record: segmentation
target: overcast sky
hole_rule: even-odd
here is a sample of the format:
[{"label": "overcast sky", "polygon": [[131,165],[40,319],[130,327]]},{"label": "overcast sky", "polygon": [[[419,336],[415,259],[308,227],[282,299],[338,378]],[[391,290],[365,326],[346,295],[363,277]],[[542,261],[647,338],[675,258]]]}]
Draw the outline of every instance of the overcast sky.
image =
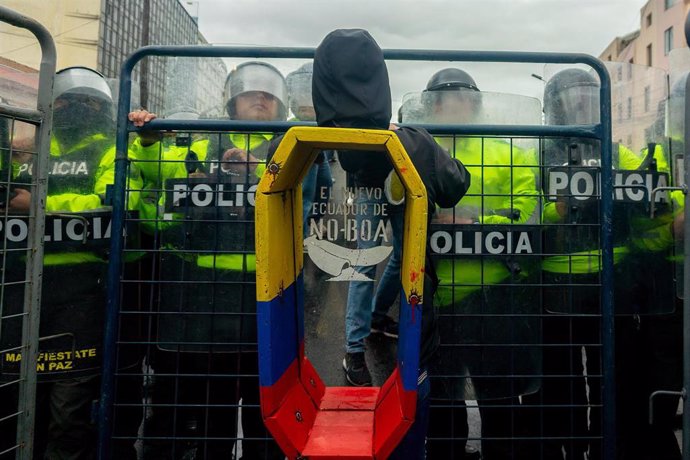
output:
[{"label": "overcast sky", "polygon": [[[333,29],[358,27],[367,29],[383,48],[445,49],[466,50],[580,52],[597,56],[614,38],[639,28],[639,13],[646,0],[352,0],[348,1],[320,0],[198,0],[199,28],[209,42],[216,44],[275,46],[317,46],[325,35]],[[458,63],[459,67],[470,71],[481,90],[513,92],[536,96],[542,93],[543,84],[530,76],[531,73],[544,74],[543,66],[505,66]],[[432,72],[449,65],[445,63],[389,63],[395,109],[399,104],[403,93],[422,90]],[[271,61],[286,73],[297,67],[297,62]]]}]

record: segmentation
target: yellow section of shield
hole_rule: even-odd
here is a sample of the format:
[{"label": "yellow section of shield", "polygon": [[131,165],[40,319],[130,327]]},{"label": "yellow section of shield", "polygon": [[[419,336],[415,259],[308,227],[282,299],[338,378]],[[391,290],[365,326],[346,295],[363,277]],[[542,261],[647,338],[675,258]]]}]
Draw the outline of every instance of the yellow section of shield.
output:
[{"label": "yellow section of shield", "polygon": [[255,211],[257,301],[266,302],[278,297],[288,286],[294,283],[303,266],[302,194],[301,183],[318,154],[322,150],[354,150],[387,152],[405,192],[405,210],[403,246],[401,270],[402,286],[408,299],[413,292],[422,298],[423,288],[427,224],[427,200],[426,189],[403,146],[393,131],[337,128],[292,127],[284,136],[260,181],[256,194]]}]

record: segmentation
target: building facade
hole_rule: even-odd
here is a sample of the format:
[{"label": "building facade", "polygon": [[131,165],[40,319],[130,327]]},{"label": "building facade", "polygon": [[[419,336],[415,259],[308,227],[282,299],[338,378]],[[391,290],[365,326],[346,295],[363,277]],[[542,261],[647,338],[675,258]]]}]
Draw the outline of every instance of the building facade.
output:
[{"label": "building facade", "polygon": [[621,37],[616,37],[604,50],[598,58],[614,63],[609,66],[612,83],[612,109],[614,140],[637,150],[650,142],[657,142],[664,134],[664,113],[668,90],[668,82],[665,76],[670,67],[669,56],[672,49],[687,47],[684,35],[685,18],[690,10],[690,0],[649,0],[640,10],[640,29]]},{"label": "building facade", "polygon": [[[57,43],[58,69],[73,66],[83,66],[96,69],[110,79],[117,79],[124,59],[135,50],[146,45],[207,44],[199,31],[196,18],[191,16],[178,0],[96,0],[4,0],[4,5],[39,21],[50,31]],[[207,113],[209,105],[221,105],[226,68],[221,59],[196,60],[186,65],[184,75],[172,58],[145,58],[134,69],[133,78],[136,87],[133,92],[132,106],[143,105],[153,111],[164,113],[175,103],[173,91],[185,96],[182,105]],[[0,56],[35,69],[39,67],[40,49],[34,37],[28,33],[5,24],[0,24]],[[176,74],[181,82],[170,85]],[[117,82],[112,87],[117,93]]]},{"label": "building facade", "polygon": [[669,70],[669,53],[673,49],[687,46],[684,35],[684,27],[685,19],[690,9],[690,0],[650,0],[640,9],[640,29],[622,37],[616,37],[604,50],[598,57],[605,61],[627,62]]}]

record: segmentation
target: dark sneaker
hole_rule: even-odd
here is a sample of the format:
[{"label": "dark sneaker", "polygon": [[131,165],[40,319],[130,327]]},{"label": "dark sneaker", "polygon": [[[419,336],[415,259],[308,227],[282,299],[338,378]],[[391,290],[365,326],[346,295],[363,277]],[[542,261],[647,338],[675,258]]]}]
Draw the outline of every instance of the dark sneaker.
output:
[{"label": "dark sneaker", "polygon": [[372,386],[372,379],[365,360],[364,352],[358,352],[356,353],[347,353],[343,361],[343,367],[348,381],[351,385],[360,387],[363,386]]},{"label": "dark sneaker", "polygon": [[475,447],[468,445],[465,448],[464,456],[461,458],[464,460],[481,460],[481,453]]},{"label": "dark sneaker", "polygon": [[370,331],[374,334],[383,334],[384,336],[397,339],[399,332],[399,326],[397,322],[388,316],[384,316],[381,320],[372,320]]}]

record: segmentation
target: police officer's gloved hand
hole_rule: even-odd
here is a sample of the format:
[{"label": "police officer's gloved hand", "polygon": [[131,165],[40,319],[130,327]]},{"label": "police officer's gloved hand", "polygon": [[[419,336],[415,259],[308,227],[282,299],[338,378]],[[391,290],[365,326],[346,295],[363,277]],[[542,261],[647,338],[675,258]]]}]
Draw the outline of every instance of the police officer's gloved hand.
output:
[{"label": "police officer's gloved hand", "polygon": [[29,212],[30,208],[31,200],[31,193],[25,189],[17,188],[12,191],[13,196],[10,200],[9,204],[9,208],[11,211],[24,213]]},{"label": "police officer's gloved hand", "polygon": [[[157,114],[149,112],[144,109],[138,109],[140,110],[133,111],[128,114],[128,119],[133,123],[135,127],[143,127],[144,125],[157,117]],[[160,141],[162,137],[162,133],[154,131],[140,131],[139,133],[140,141],[142,146],[148,146]]]},{"label": "police officer's gloved hand", "polygon": [[245,150],[237,148],[232,148],[225,151],[222,158],[221,169],[224,173],[229,174],[237,175],[254,173],[258,164],[258,160],[250,154],[248,154]]}]

